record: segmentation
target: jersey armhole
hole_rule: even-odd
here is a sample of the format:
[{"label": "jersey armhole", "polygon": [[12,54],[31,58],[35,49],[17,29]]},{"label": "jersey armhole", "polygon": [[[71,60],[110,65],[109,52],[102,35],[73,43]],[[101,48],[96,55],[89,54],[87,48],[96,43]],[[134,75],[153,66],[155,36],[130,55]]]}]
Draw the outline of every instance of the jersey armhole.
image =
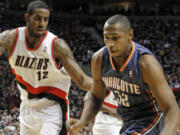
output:
[{"label": "jersey armhole", "polygon": [[15,41],[13,45],[13,48],[10,53],[8,57],[8,61],[9,60],[13,53],[15,49],[18,37],[19,34],[18,29],[17,27],[16,30],[16,36]]},{"label": "jersey armhole", "polygon": [[103,68],[106,63],[106,57],[108,56],[104,55],[107,53],[106,50],[107,52],[106,47],[103,48],[103,49],[101,63],[101,75],[103,75],[103,72],[104,68]]},{"label": "jersey armhole", "polygon": [[[138,64],[138,68],[140,76],[140,80],[142,81],[145,86],[146,90],[148,87],[148,91],[149,89],[148,84],[145,82],[143,80],[140,68],[139,64],[140,60],[139,58]],[[141,56],[146,55],[150,55],[155,56],[153,55],[152,54],[147,52],[143,52],[141,55]]]},{"label": "jersey armhole", "polygon": [[54,37],[52,41],[52,46],[51,44],[52,48],[51,46],[52,51],[51,49],[53,61],[57,69],[60,69],[61,67],[61,66],[57,64],[54,53],[54,43],[57,38],[58,40],[58,37]]},{"label": "jersey armhole", "polygon": [[111,90],[107,90],[106,88],[106,94],[105,98],[109,96],[111,92]]}]

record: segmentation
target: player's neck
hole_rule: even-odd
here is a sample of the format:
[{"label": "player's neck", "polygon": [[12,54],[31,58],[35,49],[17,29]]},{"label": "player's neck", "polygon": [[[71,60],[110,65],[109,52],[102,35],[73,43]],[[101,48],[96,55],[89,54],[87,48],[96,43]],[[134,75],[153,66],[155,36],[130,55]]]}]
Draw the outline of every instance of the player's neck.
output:
[{"label": "player's neck", "polygon": [[117,57],[114,57],[113,59],[115,63],[116,67],[118,67],[118,68],[122,66],[126,61],[130,54],[132,49],[131,45],[129,45],[125,52],[121,55]]},{"label": "player's neck", "polygon": [[41,37],[37,37],[30,35],[27,31],[27,37],[28,47],[31,48],[36,48],[37,47],[39,43],[42,39],[44,35],[44,33]]}]

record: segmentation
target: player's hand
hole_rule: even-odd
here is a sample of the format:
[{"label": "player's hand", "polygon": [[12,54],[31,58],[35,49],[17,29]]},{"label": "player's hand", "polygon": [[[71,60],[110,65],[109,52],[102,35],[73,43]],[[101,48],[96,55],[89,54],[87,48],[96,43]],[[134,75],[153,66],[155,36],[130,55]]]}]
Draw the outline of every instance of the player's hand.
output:
[{"label": "player's hand", "polygon": [[66,121],[66,127],[68,131],[70,134],[71,135],[77,135],[77,132],[81,130],[85,125],[81,120],[75,119],[74,118],[70,118],[70,119]]}]

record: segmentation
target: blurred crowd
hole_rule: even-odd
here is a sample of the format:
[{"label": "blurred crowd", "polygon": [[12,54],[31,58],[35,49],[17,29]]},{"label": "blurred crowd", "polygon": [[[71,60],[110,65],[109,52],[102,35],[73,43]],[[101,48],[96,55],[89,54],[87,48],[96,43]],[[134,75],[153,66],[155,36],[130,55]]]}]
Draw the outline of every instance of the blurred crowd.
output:
[{"label": "blurred crowd", "polygon": [[180,80],[180,47],[179,49],[180,43],[180,27],[179,22],[173,21],[152,20],[145,21],[143,20],[137,20],[139,21],[134,22],[132,27],[134,28],[135,33],[134,40],[145,46],[151,50],[156,56],[160,63],[161,63],[168,81],[172,89],[175,90],[179,88]]},{"label": "blurred crowd", "polygon": [[[134,36],[133,40],[136,41],[150,49],[156,56],[162,65],[167,79],[170,86],[175,93],[178,101],[180,101],[180,64],[180,26],[179,22],[175,21],[155,20],[145,20],[131,20],[134,31]],[[84,67],[88,67],[90,63],[93,53],[102,47],[91,35],[90,33],[84,30],[84,28],[94,28],[100,35],[102,38],[102,30],[104,19],[100,20],[86,21],[82,21],[78,19],[65,19],[58,17],[51,17],[50,22],[48,29],[62,38],[68,43],[73,52],[74,56],[78,63]],[[19,131],[19,120],[18,120],[20,100],[20,95],[16,85],[16,81],[13,76],[9,65],[7,59],[7,54],[0,57],[0,121],[0,135],[18,135]],[[84,96],[86,92],[80,90],[73,82],[69,92],[70,106],[70,117],[79,118],[82,110]],[[14,28],[25,25],[23,17],[21,17],[10,15],[1,15],[3,21],[0,21],[1,31]],[[83,135],[86,135],[90,129],[88,125],[83,131]]]},{"label": "blurred crowd", "polygon": [[[161,0],[149,2],[143,1],[131,1],[125,0],[120,2],[116,1],[112,1],[112,3],[108,2],[108,0],[104,1],[98,0],[91,0],[87,1],[81,0],[77,1],[71,0],[65,1],[47,0],[43,0],[47,2],[54,12],[58,12],[72,14],[78,14],[105,15],[110,15],[118,13],[121,13],[130,16],[166,16],[168,15],[175,16],[179,15],[180,11],[178,5],[179,7],[180,3],[176,0],[169,0],[165,1]],[[26,10],[26,8],[28,4],[31,0],[1,0],[0,3],[0,10],[12,9],[13,10]]]}]

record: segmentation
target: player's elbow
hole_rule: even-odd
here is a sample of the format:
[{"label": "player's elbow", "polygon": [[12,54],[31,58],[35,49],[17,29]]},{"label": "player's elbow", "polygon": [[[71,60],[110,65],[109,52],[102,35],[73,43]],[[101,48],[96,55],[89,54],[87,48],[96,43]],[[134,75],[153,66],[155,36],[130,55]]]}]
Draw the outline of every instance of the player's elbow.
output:
[{"label": "player's elbow", "polygon": [[166,118],[167,117],[174,117],[174,119],[179,120],[180,123],[179,117],[180,119],[180,110],[178,106],[176,105],[175,105],[171,107],[164,112],[163,112]]},{"label": "player's elbow", "polygon": [[79,85],[77,86],[84,90],[89,91],[91,86],[91,79],[87,78],[89,77],[79,76],[77,80],[77,83],[75,84]]},{"label": "player's elbow", "polygon": [[174,115],[177,120],[177,125],[180,125],[180,118],[179,120],[180,116],[180,108],[177,108],[175,114]]}]

